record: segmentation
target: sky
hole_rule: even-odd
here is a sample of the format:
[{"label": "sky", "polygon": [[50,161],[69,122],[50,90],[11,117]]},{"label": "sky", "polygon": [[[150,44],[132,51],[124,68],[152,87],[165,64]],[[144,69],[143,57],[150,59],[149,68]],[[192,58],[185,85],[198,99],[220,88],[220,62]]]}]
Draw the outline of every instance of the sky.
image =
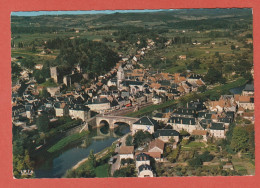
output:
[{"label": "sky", "polygon": [[152,12],[161,11],[161,9],[156,9],[158,10],[111,10],[97,11],[91,10],[93,11],[40,11],[22,12],[12,12],[11,15],[14,16],[31,16],[48,15],[55,15],[70,14],[74,15],[83,14],[110,14],[118,12],[122,13],[141,12]]}]

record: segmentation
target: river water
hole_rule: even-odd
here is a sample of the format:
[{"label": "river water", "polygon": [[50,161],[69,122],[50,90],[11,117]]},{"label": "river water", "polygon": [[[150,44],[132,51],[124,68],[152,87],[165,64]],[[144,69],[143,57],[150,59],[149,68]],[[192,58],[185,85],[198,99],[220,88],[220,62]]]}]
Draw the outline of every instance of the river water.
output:
[{"label": "river water", "polygon": [[[48,159],[39,167],[35,170],[35,174],[36,178],[59,178],[63,177],[68,169],[70,169],[80,161],[88,156],[91,150],[94,150],[94,153],[97,153],[110,146],[111,146],[114,141],[118,139],[118,136],[113,136],[113,134],[107,134],[111,136],[102,137],[104,138],[102,139],[94,139],[98,137],[94,136],[91,139],[91,143],[87,148],[81,147],[82,142],[80,142],[72,148],[68,149],[64,151],[56,157]],[[126,126],[120,131],[122,136],[123,135],[129,132],[130,130],[128,126]],[[97,130],[92,130],[95,131]]]}]

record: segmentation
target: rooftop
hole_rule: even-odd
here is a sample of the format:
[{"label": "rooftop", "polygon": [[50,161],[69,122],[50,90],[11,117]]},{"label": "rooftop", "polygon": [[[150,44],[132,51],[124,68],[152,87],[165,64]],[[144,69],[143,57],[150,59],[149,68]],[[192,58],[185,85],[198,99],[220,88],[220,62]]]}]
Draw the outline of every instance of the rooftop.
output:
[{"label": "rooftop", "polygon": [[157,138],[161,136],[179,136],[179,132],[175,131],[177,130],[169,129],[161,129],[157,130],[154,134],[155,138]]},{"label": "rooftop", "polygon": [[149,150],[155,147],[157,147],[163,150],[164,148],[164,142],[161,140],[157,138],[151,142],[149,146]]},{"label": "rooftop", "polygon": [[121,146],[119,152],[119,154],[133,154],[134,152],[134,146]]},{"label": "rooftop", "polygon": [[140,118],[139,120],[134,123],[134,124],[141,125],[157,126],[158,126],[158,122],[155,120],[149,117],[145,117],[147,116]]}]

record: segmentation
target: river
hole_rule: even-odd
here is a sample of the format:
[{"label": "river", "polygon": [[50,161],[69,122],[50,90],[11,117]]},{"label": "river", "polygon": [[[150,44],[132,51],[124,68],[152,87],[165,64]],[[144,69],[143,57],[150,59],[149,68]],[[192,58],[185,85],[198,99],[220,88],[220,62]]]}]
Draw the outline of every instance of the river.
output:
[{"label": "river", "polygon": [[[63,177],[68,169],[70,169],[80,161],[88,156],[91,150],[94,150],[94,153],[97,153],[110,146],[114,141],[118,139],[118,137],[111,136],[112,134],[108,134],[109,136],[103,137],[103,139],[95,139],[103,136],[98,136],[94,135],[91,139],[91,144],[87,147],[81,147],[82,142],[80,142],[76,145],[71,148],[63,150],[58,156],[56,156],[48,159],[39,167],[34,170],[36,178],[59,178]],[[120,136],[125,134],[129,132],[130,130],[128,126],[126,126],[119,132],[121,132]],[[96,131],[96,128],[95,130],[92,131]]]}]

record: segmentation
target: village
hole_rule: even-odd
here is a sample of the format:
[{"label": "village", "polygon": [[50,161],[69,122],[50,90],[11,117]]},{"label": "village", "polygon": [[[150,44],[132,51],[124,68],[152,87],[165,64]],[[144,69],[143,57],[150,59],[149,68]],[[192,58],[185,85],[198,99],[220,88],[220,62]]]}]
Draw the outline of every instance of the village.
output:
[{"label": "village", "polygon": [[[154,41],[148,39],[147,46],[137,51],[137,54],[133,56],[121,57],[121,59],[111,71],[104,75],[96,77],[91,83],[90,87],[86,87],[78,82],[81,79],[88,79],[88,74],[82,72],[81,68],[78,64],[70,74],[65,75],[59,71],[59,67],[50,67],[50,73],[51,77],[49,81],[53,83],[57,86],[44,88],[43,86],[39,86],[33,78],[29,78],[29,74],[28,70],[23,70],[20,83],[12,87],[12,111],[13,125],[22,127],[24,131],[28,131],[36,129],[35,120],[43,114],[48,114],[49,122],[55,122],[61,117],[69,116],[73,119],[80,119],[79,127],[81,131],[89,129],[89,122],[97,117],[116,116],[124,116],[131,112],[135,112],[143,107],[161,104],[167,101],[178,100],[179,98],[192,92],[196,92],[200,93],[199,88],[206,86],[202,76],[191,72],[187,70],[185,74],[181,73],[177,73],[171,74],[153,70],[146,68],[139,62],[148,51],[154,48]],[[173,111],[162,113],[157,113],[147,116],[142,116],[135,121],[130,123],[130,133],[127,135],[133,137],[140,132],[147,132],[154,137],[136,148],[132,145],[126,144],[126,136],[122,139],[118,140],[116,151],[116,155],[111,157],[109,161],[112,175],[117,170],[135,162],[136,176],[141,177],[153,177],[158,176],[150,163],[163,163],[168,162],[165,152],[176,150],[181,144],[185,140],[195,139],[195,141],[207,143],[209,139],[217,140],[226,138],[226,133],[231,125],[237,117],[240,117],[254,123],[254,88],[253,84],[247,84],[241,94],[227,95],[222,95],[219,100],[203,102],[199,100],[191,101],[184,106],[180,107],[176,106]],[[47,97],[39,99],[39,94],[45,92]],[[225,168],[233,169],[232,163],[227,163]],[[42,69],[42,65],[36,64],[35,69]],[[73,86],[73,90],[64,89],[64,85],[67,88]],[[166,41],[165,46],[169,45],[172,41]],[[179,59],[186,59],[186,56],[180,56]],[[30,121],[23,121],[26,119]]]}]

